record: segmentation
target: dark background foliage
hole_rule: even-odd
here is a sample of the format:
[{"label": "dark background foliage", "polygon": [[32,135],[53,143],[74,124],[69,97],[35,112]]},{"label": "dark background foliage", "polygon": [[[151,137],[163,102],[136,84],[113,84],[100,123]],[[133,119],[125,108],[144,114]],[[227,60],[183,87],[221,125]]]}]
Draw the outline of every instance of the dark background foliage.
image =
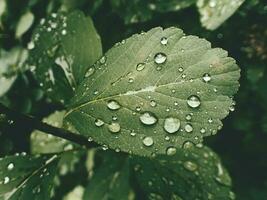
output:
[{"label": "dark background foliage", "polygon": [[[7,11],[1,19],[0,28],[1,33],[0,44],[2,49],[9,50],[15,46],[26,47],[34,27],[39,21],[41,17],[45,17],[50,12],[56,12],[63,3],[66,9],[80,8],[85,14],[92,16],[96,28],[102,39],[104,53],[117,42],[138,32],[145,31],[157,26],[167,27],[174,26],[181,28],[187,34],[193,34],[205,38],[211,42],[214,47],[221,47],[229,52],[230,56],[234,57],[241,69],[240,90],[235,98],[236,102],[235,112],[225,119],[223,128],[216,136],[205,139],[205,143],[218,153],[233,179],[234,190],[237,195],[237,199],[248,200],[265,200],[267,196],[267,98],[267,29],[266,25],[267,19],[267,4],[265,0],[247,0],[231,18],[214,31],[210,31],[202,27],[199,20],[200,16],[195,5],[182,10],[152,13],[143,10],[141,16],[137,18],[136,23],[125,24],[124,18],[127,13],[121,13],[114,7],[110,1],[99,0],[95,1],[70,1],[12,0],[8,0]],[[20,73],[11,90],[0,101],[21,112],[35,116],[40,119],[58,109],[62,109],[61,105],[51,104],[30,73]],[[15,124],[10,121],[1,124],[0,131],[0,156],[22,151],[29,152],[29,137],[32,130],[23,124]],[[14,38],[16,24],[21,16],[28,8],[34,13],[35,19],[34,24],[28,32],[19,39]],[[67,185],[65,190],[71,189],[73,185]],[[75,176],[82,176],[76,169]],[[70,174],[65,179],[71,179]],[[131,11],[131,2],[128,7]]]}]

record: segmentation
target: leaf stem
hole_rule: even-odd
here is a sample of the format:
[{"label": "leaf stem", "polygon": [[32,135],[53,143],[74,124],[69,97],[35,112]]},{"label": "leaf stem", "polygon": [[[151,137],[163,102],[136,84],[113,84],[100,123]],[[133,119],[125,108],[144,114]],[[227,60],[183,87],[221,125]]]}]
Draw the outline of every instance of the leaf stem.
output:
[{"label": "leaf stem", "polygon": [[76,134],[64,129],[55,127],[48,124],[40,121],[34,117],[19,113],[7,107],[0,103],[0,113],[4,114],[8,117],[6,118],[13,120],[14,122],[18,121],[22,122],[26,125],[28,125],[34,129],[38,130],[51,135],[65,139],[78,144],[85,147],[90,148],[100,147],[98,146],[100,145],[94,142],[89,142],[87,138],[81,135]]}]

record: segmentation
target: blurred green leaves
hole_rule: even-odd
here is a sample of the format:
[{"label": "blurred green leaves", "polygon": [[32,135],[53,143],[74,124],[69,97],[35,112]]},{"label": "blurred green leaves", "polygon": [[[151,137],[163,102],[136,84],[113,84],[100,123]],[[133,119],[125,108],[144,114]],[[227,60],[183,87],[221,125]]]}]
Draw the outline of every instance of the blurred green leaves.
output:
[{"label": "blurred green leaves", "polygon": [[68,14],[57,13],[53,13],[46,19],[42,19],[34,34],[33,35],[32,40],[28,45],[31,54],[29,62],[30,67],[35,74],[38,81],[50,98],[55,101],[63,104],[71,98],[76,88],[82,81],[86,71],[101,55],[102,53],[101,41],[95,29],[92,21],[90,17],[85,17],[83,13],[78,11],[75,11]]},{"label": "blurred green leaves", "polygon": [[32,25],[34,21],[34,16],[32,12],[28,10],[28,11],[23,14],[18,22],[16,29],[15,36],[16,38],[20,38],[24,33],[28,31],[28,30]]},{"label": "blurred green leaves", "polygon": [[8,52],[5,51],[0,49],[0,97],[4,95],[10,88],[14,82],[16,78],[18,71],[22,69],[28,56],[28,52],[22,48],[16,47],[14,48]]},{"label": "blurred green leaves", "polygon": [[210,30],[214,30],[217,28],[234,13],[245,0],[198,0],[197,4],[201,17],[201,22],[203,26]]},{"label": "blurred green leaves", "polygon": [[0,158],[0,166],[1,170],[0,175],[0,198],[7,200],[15,200],[22,199],[24,200],[29,199],[42,200],[46,200],[50,199],[50,193],[53,187],[53,181],[58,161],[58,156],[49,156],[35,157],[26,155],[23,153],[13,156],[9,156],[4,158]]}]

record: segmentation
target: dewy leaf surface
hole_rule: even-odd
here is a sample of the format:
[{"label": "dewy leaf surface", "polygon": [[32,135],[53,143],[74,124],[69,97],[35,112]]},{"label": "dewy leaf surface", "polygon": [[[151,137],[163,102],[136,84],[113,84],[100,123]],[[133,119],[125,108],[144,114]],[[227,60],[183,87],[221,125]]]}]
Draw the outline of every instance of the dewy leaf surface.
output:
[{"label": "dewy leaf surface", "polygon": [[55,101],[60,101],[63,103],[73,96],[73,93],[79,83],[82,81],[86,71],[102,54],[102,48],[100,39],[95,29],[92,21],[90,17],[85,17],[83,13],[79,11],[75,11],[68,14],[58,13],[54,13],[46,19],[42,19],[33,36],[32,41],[28,44],[31,54],[29,64],[41,86],[43,86],[48,95]]},{"label": "dewy leaf surface", "polygon": [[53,186],[53,181],[58,161],[58,156],[53,156],[34,157],[26,155],[19,155],[15,156],[9,156],[4,158],[0,158],[0,200],[28,200],[32,199],[37,200],[50,200],[50,193]]},{"label": "dewy leaf surface", "polygon": [[193,200],[191,199],[205,200],[209,199],[228,200],[235,199],[235,195],[231,190],[231,180],[227,171],[226,171],[217,155],[210,149],[206,147],[193,147],[193,145],[187,144],[188,149],[179,149],[175,155],[165,156],[167,155],[158,156],[153,159],[141,158],[134,158],[132,161],[133,168],[137,183],[147,199],[168,200],[166,199],[179,200]]},{"label": "dewy leaf surface", "polygon": [[129,177],[129,159],[124,155],[120,155],[113,152],[109,153],[110,152],[105,152],[104,159],[99,168],[95,169],[93,176],[89,182],[88,186],[86,188],[83,199],[85,200],[92,199],[106,200],[110,199],[119,200],[127,200],[130,192]]},{"label": "dewy leaf surface", "polygon": [[201,16],[201,21],[202,25],[208,29],[213,30],[217,28],[225,21],[234,14],[234,13],[245,0],[198,0],[197,2],[197,6]]},{"label": "dewy leaf surface", "polygon": [[194,143],[201,143],[203,137],[215,134],[222,126],[221,120],[227,116],[233,103],[232,96],[238,90],[240,71],[233,58],[227,57],[227,52],[218,48],[212,48],[209,42],[194,36],[184,36],[182,30],[175,28],[161,29],[163,28],[155,28],[145,33],[135,35],[115,46],[89,70],[91,74],[81,84],[72,100],[65,118],[65,122],[71,125],[81,134],[89,137],[99,143],[114,149],[118,148],[123,151],[140,155],[150,156],[154,153],[165,154],[168,147],[181,148],[186,141],[190,141]]}]

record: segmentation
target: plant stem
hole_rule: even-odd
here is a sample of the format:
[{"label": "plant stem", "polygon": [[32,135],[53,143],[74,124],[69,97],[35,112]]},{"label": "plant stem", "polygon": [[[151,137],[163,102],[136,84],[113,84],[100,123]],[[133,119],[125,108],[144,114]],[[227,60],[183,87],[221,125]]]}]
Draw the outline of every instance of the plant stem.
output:
[{"label": "plant stem", "polygon": [[7,107],[0,103],[0,113],[4,114],[8,117],[7,118],[12,120],[15,122],[17,121],[22,122],[26,125],[28,125],[34,129],[38,130],[51,135],[62,138],[86,147],[89,148],[99,147],[99,144],[98,144],[94,142],[89,142],[87,138],[81,135],[76,134],[64,129],[60,128],[54,127],[46,123],[42,122],[35,118],[24,114],[19,113]]}]

